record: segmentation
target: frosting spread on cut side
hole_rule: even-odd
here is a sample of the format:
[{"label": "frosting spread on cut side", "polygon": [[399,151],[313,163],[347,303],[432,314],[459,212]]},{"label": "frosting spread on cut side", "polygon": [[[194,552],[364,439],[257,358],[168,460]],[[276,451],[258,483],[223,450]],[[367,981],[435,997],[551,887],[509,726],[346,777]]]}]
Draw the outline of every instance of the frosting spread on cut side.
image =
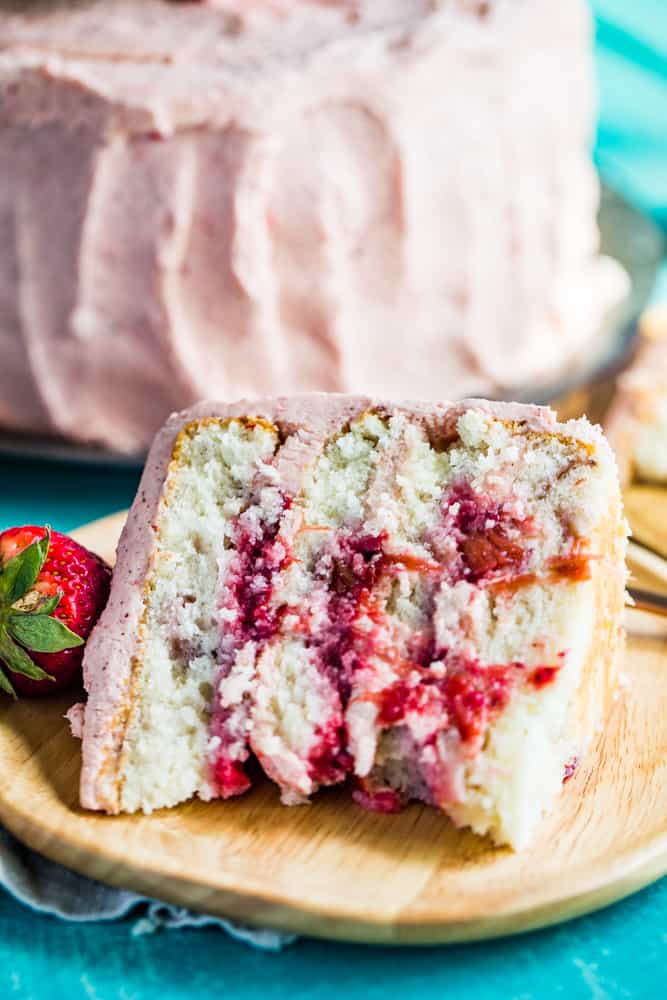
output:
[{"label": "frosting spread on cut side", "polygon": [[0,303],[0,425],[97,441],[124,451],[140,451],[169,412],[205,396],[221,398],[316,389],[441,398],[443,394],[494,393],[554,377],[586,345],[608,304],[623,288],[617,267],[597,257],[597,185],[588,149],[593,110],[588,13],[584,1],[494,0],[360,0],[356,3],[271,2],[204,4],[141,0],[91,0],[2,13],[0,40]]},{"label": "frosting spread on cut side", "polygon": [[[477,404],[417,410],[406,405],[305,397],[300,403],[246,405],[234,413],[196,413],[177,418],[151,523],[153,536],[140,593],[137,635],[121,655],[132,660],[115,709],[97,671],[113,637],[114,600],[87,653],[86,674],[91,697],[84,727],[84,804],[118,811],[151,810],[192,796],[226,797],[248,791],[260,769],[277,783],[287,804],[305,801],[320,787],[348,781],[359,805],[392,812],[415,798],[441,808],[458,823],[518,847],[526,842],[605,715],[619,642],[624,580],[624,533],[615,465],[603,438],[584,422],[556,426],[545,411]],[[128,600],[127,574],[121,553],[116,602]],[[99,724],[113,715],[112,732]]]}]

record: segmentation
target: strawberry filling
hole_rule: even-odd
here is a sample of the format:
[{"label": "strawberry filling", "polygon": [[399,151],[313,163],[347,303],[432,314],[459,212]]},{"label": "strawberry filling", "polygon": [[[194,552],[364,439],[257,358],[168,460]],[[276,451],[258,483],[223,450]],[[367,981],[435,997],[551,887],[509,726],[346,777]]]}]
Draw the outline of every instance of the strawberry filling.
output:
[{"label": "strawberry filling", "polygon": [[518,517],[507,504],[500,504],[490,496],[476,492],[466,483],[458,483],[448,490],[442,504],[443,522],[447,539],[455,544],[455,554],[447,568],[452,583],[462,580],[472,583],[486,583],[501,579],[510,579],[521,574],[527,560],[524,540],[535,535],[534,519]]},{"label": "strawberry filling", "polygon": [[242,764],[230,760],[221,754],[215,760],[213,767],[213,778],[221,796],[226,798],[242,794],[251,787],[251,782],[244,769]]},{"label": "strawberry filling", "polygon": [[565,783],[571,779],[575,773],[579,765],[579,757],[575,755],[564,765],[563,778],[563,783]]},{"label": "strawberry filling", "polygon": [[[270,525],[264,525],[259,528],[244,524],[239,527],[236,539],[236,557],[228,581],[229,598],[227,606],[236,612],[229,627],[239,647],[248,641],[265,642],[273,637],[278,631],[283,610],[275,607],[271,602],[274,577],[288,566],[293,557],[284,544],[278,537],[280,522],[279,517]],[[284,497],[282,511],[288,510],[292,502]]]},{"label": "strawberry filling", "polygon": [[310,776],[316,786],[340,783],[353,770],[353,761],[351,756],[345,748],[346,744],[346,733],[342,720],[335,720],[328,728],[320,729],[318,734],[319,738],[314,747],[310,752],[308,762]]},{"label": "strawberry filling", "polygon": [[[387,565],[383,549],[387,536],[383,534],[378,535],[349,533],[334,540],[333,551],[322,560],[318,572],[328,592],[327,624],[320,633],[307,638],[307,645],[315,653],[320,670],[331,680],[339,695],[342,711],[346,706],[350,696],[353,675],[360,664],[359,636],[356,623]],[[318,784],[331,784],[344,779],[352,770],[353,761],[346,748],[347,735],[341,712],[340,716],[320,738],[309,758],[309,769],[313,781]]]},{"label": "strawberry filling", "polygon": [[[231,669],[236,653],[248,642],[265,643],[277,634],[285,610],[272,605],[273,582],[276,575],[288,566],[293,557],[279,537],[280,515],[270,523],[257,524],[241,517],[237,525],[235,557],[227,577],[225,607],[227,618],[221,652],[221,677]],[[216,742],[210,764],[211,779],[218,794],[225,798],[244,793],[252,783],[243,766],[249,755],[244,734],[240,733],[230,710],[221,705],[217,697],[209,727],[210,734]],[[280,514],[290,508],[291,500],[284,496]]]},{"label": "strawberry filling", "polygon": [[314,638],[322,669],[333,681],[339,691],[343,704],[347,703],[350,694],[353,675],[358,666],[358,631],[356,623],[362,611],[368,606],[371,593],[387,570],[387,560],[383,550],[387,538],[386,534],[373,535],[348,533],[336,540],[335,555],[324,558],[320,570],[328,587],[328,623],[322,634]]},{"label": "strawberry filling", "polygon": [[413,671],[409,680],[400,680],[382,693],[378,701],[378,720],[385,726],[400,724],[410,713],[434,715],[442,720],[442,729],[455,726],[463,743],[476,744],[482,739],[492,717],[507,705],[513,689],[524,671],[523,664],[515,663],[505,666],[484,666],[478,661],[461,658],[451,658],[449,665],[445,656],[446,671],[443,677],[437,676],[427,670]]},{"label": "strawberry filling", "polygon": [[[392,579],[405,570],[432,580],[432,594],[444,577],[451,585],[463,580],[480,586],[513,588],[537,579],[528,569],[531,539],[538,535],[533,518],[519,516],[516,505],[501,503],[463,483],[449,489],[442,503],[442,521],[431,537],[434,558],[386,552],[389,535],[320,528],[327,540],[313,570],[313,593],[325,594],[326,615],[311,630],[308,606],[290,631],[300,635],[322,674],[332,682],[340,703],[327,722],[317,727],[307,763],[309,775],[315,786],[340,783],[353,769],[343,715],[351,695],[357,670],[371,668],[375,657],[387,663],[397,679],[374,697],[378,723],[383,729],[404,725],[410,717],[429,717],[437,727],[425,738],[424,747],[445,729],[456,731],[465,755],[475,754],[483,745],[490,723],[507,705],[516,687],[528,683],[539,690],[555,682],[564,654],[555,663],[529,668],[521,662],[497,665],[435,649],[432,629],[412,635],[402,656],[392,647],[391,623],[384,606]],[[242,515],[237,525],[235,557],[226,579],[226,619],[221,656],[223,672],[231,668],[236,654],[248,641],[255,642],[258,656],[262,646],[280,634],[287,609],[274,600],[275,578],[296,559],[279,533],[280,517],[268,524],[245,523]],[[245,730],[230,724],[229,711],[217,705],[210,731],[218,740],[212,763],[213,780],[221,796],[240,794],[252,783],[243,766],[249,755]],[[575,580],[586,578],[589,557],[577,538],[567,551],[548,562],[548,574]],[[401,806],[400,793],[367,780],[355,788],[354,800],[375,811],[392,812]],[[292,502],[284,497],[282,511],[288,510]]]},{"label": "strawberry filling", "polygon": [[353,801],[366,810],[383,814],[390,814],[402,811],[405,804],[401,796],[396,790],[385,787],[374,787],[371,783],[357,778],[352,795]]},{"label": "strawberry filling", "polygon": [[574,538],[569,551],[561,555],[556,556],[549,560],[549,570],[551,575],[575,582],[586,580],[590,578],[590,564],[591,554],[586,551],[583,540],[579,538]]},{"label": "strawberry filling", "polygon": [[542,688],[552,683],[555,679],[559,669],[559,666],[540,666],[532,671],[530,678],[531,683],[538,689]]}]

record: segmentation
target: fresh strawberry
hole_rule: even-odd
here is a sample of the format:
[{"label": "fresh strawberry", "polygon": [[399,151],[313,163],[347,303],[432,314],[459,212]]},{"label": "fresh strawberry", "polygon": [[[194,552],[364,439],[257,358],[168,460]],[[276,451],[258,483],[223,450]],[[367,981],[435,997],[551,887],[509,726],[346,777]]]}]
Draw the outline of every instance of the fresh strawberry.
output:
[{"label": "fresh strawberry", "polygon": [[0,532],[0,689],[16,697],[16,692],[29,696],[40,696],[69,687],[80,675],[84,644],[108,598],[111,570],[105,562],[69,537],[44,527],[22,526]]}]

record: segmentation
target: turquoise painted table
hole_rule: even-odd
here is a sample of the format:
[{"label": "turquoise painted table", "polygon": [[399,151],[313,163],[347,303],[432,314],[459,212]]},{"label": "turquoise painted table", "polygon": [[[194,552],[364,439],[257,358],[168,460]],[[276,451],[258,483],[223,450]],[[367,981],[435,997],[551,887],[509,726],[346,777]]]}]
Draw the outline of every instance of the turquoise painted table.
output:
[{"label": "turquoise painted table", "polygon": [[[257,953],[212,929],[133,936],[134,920],[104,925],[75,925],[36,915],[0,892],[0,998],[25,1000],[172,1000],[220,993],[236,1000],[273,998],[295,1000],[381,999],[401,996],[411,1000],[522,1000],[636,998],[667,998],[667,880],[602,912],[557,928],[505,941],[462,947],[408,950],[350,947],[303,940],[279,955]],[[600,127],[596,158],[605,179],[667,227],[667,0],[593,0],[598,20],[597,54],[602,94]],[[47,521],[62,531],[129,504],[138,479],[134,473],[51,466],[30,462],[0,461],[0,528],[16,522]],[[655,294],[667,299],[667,266]]]}]

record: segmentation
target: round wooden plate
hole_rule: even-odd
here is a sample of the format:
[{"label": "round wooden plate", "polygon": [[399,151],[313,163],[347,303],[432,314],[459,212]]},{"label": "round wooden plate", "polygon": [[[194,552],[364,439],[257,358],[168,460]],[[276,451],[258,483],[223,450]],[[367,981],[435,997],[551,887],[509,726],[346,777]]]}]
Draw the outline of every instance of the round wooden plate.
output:
[{"label": "round wooden plate", "polygon": [[[531,850],[520,854],[497,848],[467,832],[458,831],[437,811],[414,805],[398,815],[372,815],[353,805],[344,789],[321,793],[310,807],[285,809],[268,782],[241,799],[206,804],[195,801],[148,816],[106,816],[84,812],[78,807],[79,747],[62,716],[73,696],[14,703],[4,698],[0,706],[0,820],[21,839],[47,856],[93,878],[165,900],[251,924],[351,941],[424,944],[470,940],[528,930],[593,910],[625,896],[667,872],[667,630],[661,620],[632,611],[628,622],[630,634],[625,667],[626,685],[592,757],[565,787],[557,812],[545,822]],[[85,527],[77,537],[110,557],[123,519],[119,516]]]}]

